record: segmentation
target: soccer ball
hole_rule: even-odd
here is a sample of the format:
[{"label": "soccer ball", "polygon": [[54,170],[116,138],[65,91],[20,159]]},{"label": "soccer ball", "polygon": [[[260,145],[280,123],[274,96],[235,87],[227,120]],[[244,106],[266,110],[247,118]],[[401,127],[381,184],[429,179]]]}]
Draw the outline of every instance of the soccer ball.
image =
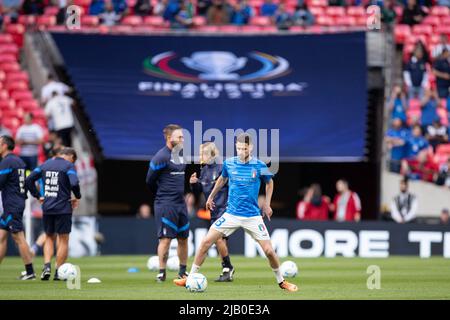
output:
[{"label": "soccer ball", "polygon": [[174,257],[170,257],[167,261],[167,268],[171,271],[178,271],[179,269],[179,258],[176,256],[172,256]]},{"label": "soccer ball", "polygon": [[207,286],[207,280],[205,276],[199,273],[193,273],[188,276],[186,283],[186,289],[190,292],[203,292],[206,290]]},{"label": "soccer ball", "polygon": [[294,277],[297,275],[298,271],[297,265],[292,261],[286,261],[282,263],[280,269],[283,276],[289,278]]},{"label": "soccer ball", "polygon": [[72,280],[76,278],[78,274],[77,269],[75,266],[69,263],[66,263],[64,264],[58,268],[58,277],[62,280]]},{"label": "soccer ball", "polygon": [[147,262],[147,268],[151,271],[158,271],[159,269],[159,257],[157,256],[153,256],[149,258]]}]

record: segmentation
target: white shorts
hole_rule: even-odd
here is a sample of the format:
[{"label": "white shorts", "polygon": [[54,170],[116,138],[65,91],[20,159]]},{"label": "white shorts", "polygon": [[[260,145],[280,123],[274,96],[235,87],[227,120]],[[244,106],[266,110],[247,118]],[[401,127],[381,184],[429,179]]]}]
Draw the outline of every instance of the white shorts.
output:
[{"label": "white shorts", "polygon": [[238,216],[230,214],[226,212],[210,227],[222,233],[226,237],[230,236],[232,233],[241,227],[255,240],[270,240],[270,237],[268,231],[262,218],[262,216],[246,217]]}]

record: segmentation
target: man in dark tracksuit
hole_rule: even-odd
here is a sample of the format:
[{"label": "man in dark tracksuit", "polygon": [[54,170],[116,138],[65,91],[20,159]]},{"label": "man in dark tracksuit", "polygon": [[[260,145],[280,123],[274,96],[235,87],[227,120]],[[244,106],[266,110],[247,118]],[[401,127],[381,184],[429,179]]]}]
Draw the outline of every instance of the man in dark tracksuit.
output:
[{"label": "man in dark tracksuit", "polygon": [[22,220],[25,207],[26,194],[25,181],[25,171],[26,165],[21,159],[12,153],[15,147],[15,141],[9,136],[0,136],[0,155],[3,159],[0,163],[0,190],[2,194],[2,201],[4,211],[0,219],[0,264],[6,254],[8,234],[10,232],[13,238],[16,243],[25,266],[26,272],[20,276],[19,280],[30,280],[35,279],[35,274],[33,269],[31,252],[25,238],[23,224]]},{"label": "man in dark tracksuit", "polygon": [[[65,263],[68,255],[68,246],[72,223],[72,210],[78,207],[78,202],[81,196],[78,178],[74,165],[77,158],[75,150],[71,148],[65,148],[56,153],[56,157],[47,161],[42,165],[34,170],[26,180],[26,185],[32,195],[41,201],[43,205],[43,216],[44,230],[47,235],[44,246],[44,268],[41,276],[41,280],[49,280],[51,273],[51,262],[54,252],[54,242],[57,241],[56,267],[54,280],[59,280],[58,275],[58,267]],[[44,181],[44,197],[42,197],[36,186],[36,182],[42,177]],[[75,194],[75,199],[71,199],[71,192]]]},{"label": "man in dark tracksuit", "polygon": [[183,278],[187,276],[186,270],[188,250],[189,222],[186,205],[184,199],[184,190],[185,168],[182,152],[184,138],[182,128],[177,125],[169,125],[164,128],[163,132],[166,140],[166,146],[159,150],[151,160],[146,179],[147,184],[155,196],[154,206],[155,218],[159,240],[158,251],[160,271],[156,279],[159,283],[166,280],[166,267],[171,240],[177,237],[178,245],[178,255],[180,263],[178,278]]},{"label": "man in dark tracksuit", "polygon": [[[190,185],[193,192],[197,195],[203,193],[207,200],[213,189],[217,179],[222,174],[222,164],[215,163],[219,156],[219,151],[213,142],[208,142],[200,145],[200,161],[203,166],[202,166],[199,179],[196,172],[190,176]],[[222,259],[222,274],[214,281],[219,282],[228,282],[233,280],[234,268],[231,263],[227,246],[227,237],[225,237],[216,241],[216,247]],[[228,197],[228,184],[219,191],[214,200],[216,206],[211,212],[211,216],[210,225],[211,225],[222,216],[226,209]]]}]

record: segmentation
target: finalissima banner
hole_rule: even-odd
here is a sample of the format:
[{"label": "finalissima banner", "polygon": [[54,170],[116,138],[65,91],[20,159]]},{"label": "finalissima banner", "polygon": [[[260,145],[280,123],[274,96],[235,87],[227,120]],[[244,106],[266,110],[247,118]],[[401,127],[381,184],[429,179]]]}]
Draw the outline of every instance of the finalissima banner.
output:
[{"label": "finalissima banner", "polygon": [[258,35],[208,36],[204,35],[130,36],[68,34],[52,34],[65,62],[69,74],[80,95],[107,159],[147,159],[163,146],[162,129],[168,123],[178,123],[194,135],[194,121],[201,121],[200,140],[208,129],[215,128],[224,134],[227,129],[253,129],[260,134],[278,128],[280,159],[288,161],[306,160],[325,161],[360,161],[364,155],[367,102],[365,32],[316,35]]}]

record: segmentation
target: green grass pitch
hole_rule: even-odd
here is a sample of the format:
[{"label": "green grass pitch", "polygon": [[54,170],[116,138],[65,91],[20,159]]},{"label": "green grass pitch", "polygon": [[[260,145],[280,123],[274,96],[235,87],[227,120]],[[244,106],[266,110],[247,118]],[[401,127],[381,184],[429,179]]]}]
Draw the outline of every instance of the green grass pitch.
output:
[{"label": "green grass pitch", "polygon": [[[450,299],[450,259],[439,258],[423,259],[412,257],[391,257],[386,259],[338,258],[325,258],[303,259],[286,258],[281,261],[290,259],[296,262],[299,268],[299,275],[291,280],[298,285],[300,290],[295,293],[287,293],[278,288],[272,272],[263,258],[247,258],[240,256],[233,256],[232,261],[236,269],[235,281],[231,283],[217,283],[213,281],[221,271],[218,258],[208,258],[201,271],[208,279],[208,287],[205,293],[189,293],[184,289],[173,285],[172,280],[175,276],[176,272],[168,272],[168,280],[162,284],[155,281],[156,272],[150,272],[146,267],[147,256],[104,256],[74,259],[68,261],[81,267],[81,290],[69,290],[64,282],[43,282],[38,279],[34,281],[19,281],[15,279],[23,269],[20,258],[8,256],[0,266],[0,300],[13,299],[173,299],[181,300],[196,299],[222,299],[231,300],[248,299],[253,300],[278,299]],[[367,267],[375,264],[381,268],[381,289],[367,290]],[[42,265],[42,257],[35,259],[35,266],[38,276]],[[102,284],[88,284],[87,280],[92,277],[101,278]],[[129,267],[136,267],[141,270],[137,273],[127,273]],[[189,265],[193,262],[190,258]]]}]

